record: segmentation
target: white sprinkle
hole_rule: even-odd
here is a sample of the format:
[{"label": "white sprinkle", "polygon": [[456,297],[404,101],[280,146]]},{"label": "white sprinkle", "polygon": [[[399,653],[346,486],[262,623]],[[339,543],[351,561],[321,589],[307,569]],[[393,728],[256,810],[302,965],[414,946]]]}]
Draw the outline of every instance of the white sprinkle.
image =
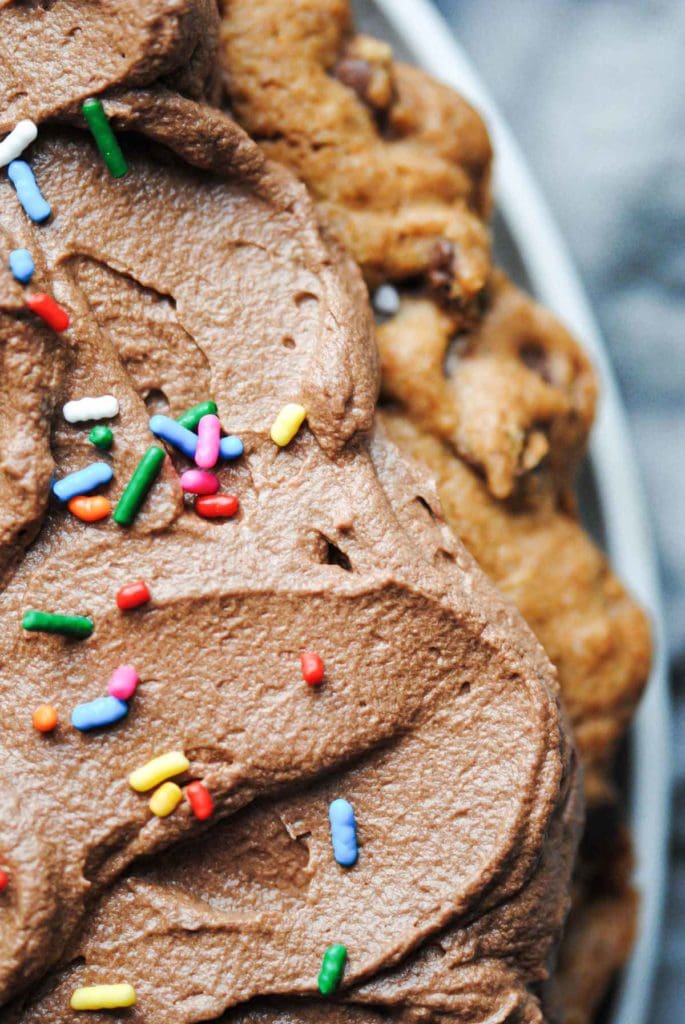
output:
[{"label": "white sprinkle", "polygon": [[4,167],[21,156],[25,148],[37,138],[37,125],[31,120],[25,119],[18,122],[14,129],[10,132],[0,144],[0,167]]},{"label": "white sprinkle", "polygon": [[67,402],[63,408],[64,418],[70,423],[111,418],[117,415],[119,411],[119,402],[112,394],[98,397],[85,397],[81,399]]},{"label": "white sprinkle", "polygon": [[375,311],[379,314],[389,316],[395,315],[399,311],[400,305],[400,295],[396,288],[392,285],[387,283],[380,286],[373,295],[373,304]]}]

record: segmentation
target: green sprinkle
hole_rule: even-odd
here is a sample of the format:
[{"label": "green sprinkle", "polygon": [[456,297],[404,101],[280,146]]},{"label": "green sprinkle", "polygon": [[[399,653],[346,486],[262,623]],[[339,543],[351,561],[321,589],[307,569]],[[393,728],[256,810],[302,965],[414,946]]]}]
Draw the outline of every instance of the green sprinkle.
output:
[{"label": "green sprinkle", "polygon": [[161,447],[152,445],[147,450],[139,462],[114,511],[113,516],[114,521],[120,525],[127,526],[133,522],[148,493],[159,473],[166,453]]},{"label": "green sprinkle", "polygon": [[211,401],[205,401],[194,406],[177,418],[177,423],[186,428],[192,431],[196,429],[203,416],[211,414],[216,415],[217,411],[217,406],[215,402]]},{"label": "green sprinkle", "polygon": [[120,178],[128,172],[128,165],[110,125],[102,104],[98,98],[89,98],[82,104],[82,111],[99,150],[113,178]]},{"label": "green sprinkle", "polygon": [[328,946],[324,954],[318,980],[318,987],[321,995],[330,995],[337,989],[342,978],[347,957],[347,950],[345,946],[340,944]]},{"label": "green sprinkle", "polygon": [[108,427],[103,425],[98,425],[93,427],[89,434],[89,440],[96,448],[103,450],[109,450],[112,445],[114,437],[112,430]]},{"label": "green sprinkle", "polygon": [[82,616],[74,616],[48,613],[35,610],[29,610],[24,613],[22,625],[25,630],[51,633],[80,638],[86,638],[93,632],[94,626],[92,619]]}]

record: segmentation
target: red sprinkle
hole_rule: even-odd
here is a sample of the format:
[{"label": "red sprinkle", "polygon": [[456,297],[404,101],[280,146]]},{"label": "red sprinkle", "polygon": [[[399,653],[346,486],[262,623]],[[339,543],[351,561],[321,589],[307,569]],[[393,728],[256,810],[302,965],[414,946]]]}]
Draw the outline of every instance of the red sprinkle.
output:
[{"label": "red sprinkle", "polygon": [[45,293],[39,292],[31,294],[26,297],[26,303],[29,309],[37,315],[55,331],[64,331],[70,326],[70,318],[67,312],[50,296]]},{"label": "red sprinkle", "polygon": [[130,584],[124,585],[118,592],[116,598],[116,602],[119,609],[124,610],[132,609],[148,602],[151,596],[148,585],[142,580]]},{"label": "red sprinkle", "polygon": [[9,881],[8,875],[4,870],[0,868],[0,893],[5,891],[8,885]]},{"label": "red sprinkle", "polygon": [[237,512],[239,504],[238,498],[232,495],[213,495],[211,496],[202,496],[197,498],[195,504],[195,509],[198,514],[206,518],[214,518],[231,517]]},{"label": "red sprinkle", "polygon": [[324,674],[324,663],[318,654],[310,652],[304,652],[300,656],[302,675],[305,681],[309,684],[315,686],[322,682]]},{"label": "red sprinkle", "polygon": [[185,789],[185,794],[190,804],[194,814],[199,820],[205,820],[212,816],[214,809],[214,805],[212,797],[209,791],[202,782],[197,781],[188,785]]}]

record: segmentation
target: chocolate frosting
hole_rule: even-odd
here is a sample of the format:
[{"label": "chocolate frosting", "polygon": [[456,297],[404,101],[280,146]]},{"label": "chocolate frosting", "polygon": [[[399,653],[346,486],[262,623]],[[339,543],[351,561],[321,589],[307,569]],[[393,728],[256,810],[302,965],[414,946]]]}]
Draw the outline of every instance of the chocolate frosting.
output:
[{"label": "chocolate frosting", "polygon": [[6,5],[0,4],[3,33],[0,40],[0,131],[9,131],[19,119],[29,117],[37,122],[68,111],[93,94],[119,85],[143,86],[157,79],[193,99],[215,99],[220,84],[215,56],[220,22],[214,0],[55,0],[12,0]]},{"label": "chocolate frosting", "polygon": [[[73,4],[61,0],[49,6],[19,2],[0,9],[0,38],[20,59],[0,66],[5,125],[31,115],[42,127],[27,157],[55,213],[43,227],[28,222],[7,179],[0,182],[0,598],[4,628],[0,640],[0,763],[4,784],[0,855],[11,882],[0,900],[0,1003],[25,990],[2,1014],[5,1021],[74,1021],[68,997],[76,985],[128,980],[139,994],[127,1020],[148,1023],[210,1019],[235,1006],[234,1019],[367,1021],[412,1011],[466,1021],[518,1013],[521,1020],[541,1019],[533,986],[545,977],[563,919],[578,822],[577,774],[550,664],[516,612],[501,599],[443,524],[432,492],[379,432],[369,439],[378,380],[370,317],[358,271],[323,233],[304,188],[264,159],[240,128],[210,105],[215,11],[210,3]],[[149,442],[148,415],[215,399],[224,428],[242,436],[246,456],[218,470],[222,490],[240,495],[240,515],[229,521],[201,520],[183,498],[177,475],[187,463],[173,451],[133,527],[81,523],[49,497],[50,479],[95,461],[84,424],[65,424],[60,409],[68,399],[106,393],[120,400],[111,460],[115,479],[103,492],[116,500]],[[185,802],[168,818],[156,818],[126,780],[131,769],[170,749],[182,749],[217,804],[211,829],[196,820]],[[121,663],[135,664],[142,681],[125,719],[108,729],[82,734],[68,725],[72,707],[103,694],[109,673]],[[102,96],[131,166],[122,180],[111,180],[76,113],[83,96],[114,87]],[[24,291],[5,269],[9,249],[29,248],[37,264],[33,287],[52,294],[71,315],[71,329],[58,336],[26,310]],[[331,856],[326,806],[340,794],[353,801],[359,824],[360,862],[347,872]],[[27,607],[92,616],[96,630],[85,642],[21,631]],[[339,1005],[316,1002],[316,975],[328,943],[344,942],[349,958]],[[281,451],[269,439],[270,423],[288,400],[307,407],[307,426]],[[113,602],[118,586],[142,576],[153,591],[150,605],[124,616]],[[321,690],[306,687],[298,670],[302,650],[318,651],[327,669]],[[49,736],[31,729],[31,711],[45,701],[58,707],[62,724]],[[40,16],[43,29],[27,47],[28,15]],[[83,32],[72,32],[77,7]]]}]

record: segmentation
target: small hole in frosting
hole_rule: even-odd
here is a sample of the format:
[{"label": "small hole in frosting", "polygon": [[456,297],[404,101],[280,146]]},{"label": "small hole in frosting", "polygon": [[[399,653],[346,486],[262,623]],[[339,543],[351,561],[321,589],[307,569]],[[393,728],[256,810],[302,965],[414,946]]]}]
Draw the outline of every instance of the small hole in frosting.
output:
[{"label": "small hole in frosting", "polygon": [[335,565],[346,571],[352,571],[352,567],[349,557],[336,545],[327,539],[326,560],[327,564],[331,565]]},{"label": "small hole in frosting", "polygon": [[295,294],[294,299],[295,304],[299,308],[312,303],[318,303],[319,299],[315,294],[306,291],[302,291]]},{"label": "small hole in frosting", "polygon": [[287,335],[282,338],[282,343],[285,348],[292,350],[296,348],[296,342],[291,336]]},{"label": "small hole in frosting", "polygon": [[147,410],[152,414],[168,414],[170,408],[168,399],[164,391],[160,389],[154,388],[149,390],[144,399]]}]

